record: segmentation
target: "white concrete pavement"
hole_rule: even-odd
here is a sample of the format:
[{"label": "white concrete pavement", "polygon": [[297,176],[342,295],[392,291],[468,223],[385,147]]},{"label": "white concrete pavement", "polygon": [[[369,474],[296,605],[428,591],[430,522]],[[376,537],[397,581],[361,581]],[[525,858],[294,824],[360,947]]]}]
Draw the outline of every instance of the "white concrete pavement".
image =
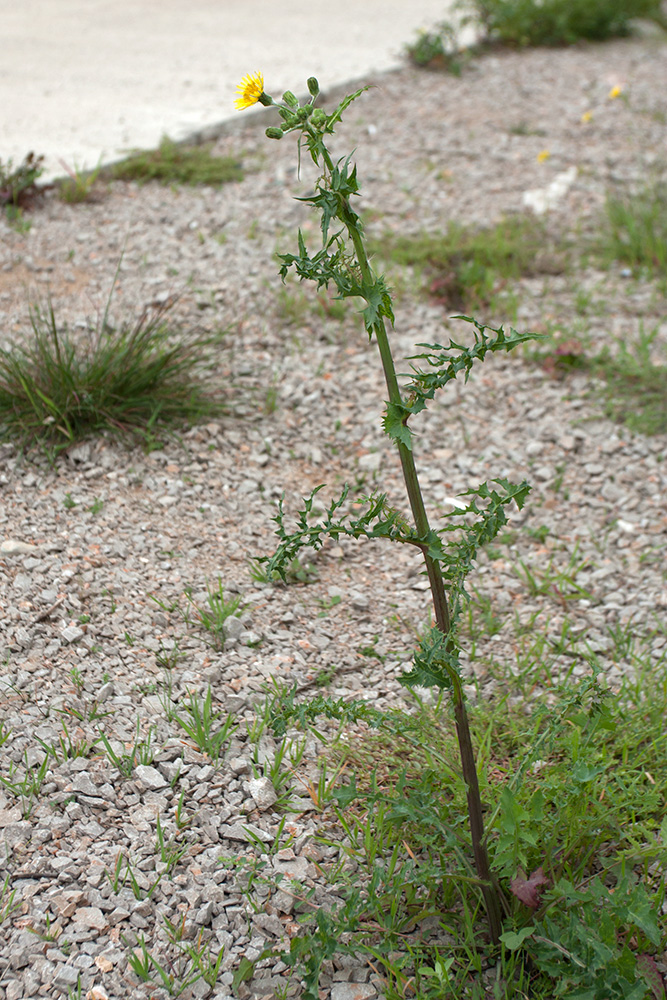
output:
[{"label": "white concrete pavement", "polygon": [[446,17],[449,0],[259,0],[0,0],[0,159],[18,162],[30,151],[45,155],[46,177],[64,175],[62,161],[82,169],[119,159],[129,148],[154,147],[165,134],[177,140],[239,114],[234,107],[235,87],[245,74],[262,70],[267,91],[278,96],[287,88],[304,94],[307,76],[316,75],[323,89],[399,64],[403,45],[414,39],[416,31]]}]

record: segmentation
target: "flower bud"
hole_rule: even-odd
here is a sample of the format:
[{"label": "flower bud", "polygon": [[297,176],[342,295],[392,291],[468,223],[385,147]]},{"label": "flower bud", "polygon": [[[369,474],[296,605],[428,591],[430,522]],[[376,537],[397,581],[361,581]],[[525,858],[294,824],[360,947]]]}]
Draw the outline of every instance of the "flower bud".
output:
[{"label": "flower bud", "polygon": [[295,109],[299,107],[299,103],[297,98],[292,92],[288,90],[283,95],[283,102],[289,106],[290,108]]},{"label": "flower bud", "polygon": [[317,97],[320,91],[319,84],[315,77],[309,77],[307,83],[309,92],[313,97]]},{"label": "flower bud", "polygon": [[281,139],[283,135],[283,131],[278,127],[268,127],[265,131],[266,137],[274,139]]},{"label": "flower bud", "polygon": [[326,120],[326,114],[324,110],[320,108],[314,108],[311,118],[312,121],[315,126],[319,126],[323,124]]}]

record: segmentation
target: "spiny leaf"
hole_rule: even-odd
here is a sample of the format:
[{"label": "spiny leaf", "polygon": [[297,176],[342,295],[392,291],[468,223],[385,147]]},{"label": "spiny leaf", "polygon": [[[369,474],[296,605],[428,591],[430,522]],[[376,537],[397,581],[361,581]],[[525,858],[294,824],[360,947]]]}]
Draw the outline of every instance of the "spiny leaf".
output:
[{"label": "spiny leaf", "polygon": [[409,410],[405,405],[397,403],[387,402],[386,407],[385,414],[383,418],[383,427],[388,436],[394,440],[399,441],[403,444],[410,450],[412,450],[412,435],[406,421],[409,414]]},{"label": "spiny leaf", "polygon": [[447,690],[451,689],[453,685],[453,675],[459,675],[459,659],[458,650],[453,642],[452,635],[446,637],[435,625],[423,637],[418,650],[415,654],[412,670],[400,676],[401,682],[408,686],[435,687]]},{"label": "spiny leaf", "polygon": [[[495,328],[483,326],[473,318],[465,316],[455,317],[473,325],[474,344],[468,348],[451,340],[448,346],[424,343],[416,345],[427,349],[425,353],[412,356],[409,360],[423,360],[436,371],[423,370],[414,366],[410,382],[405,389],[414,395],[414,402],[433,398],[436,390],[443,388],[463,371],[466,383],[475,361],[482,361],[488,352],[509,351],[520,344],[537,339],[541,339],[544,335],[533,333],[520,333],[512,329],[506,334],[503,327]],[[496,336],[488,336],[487,330]]]}]

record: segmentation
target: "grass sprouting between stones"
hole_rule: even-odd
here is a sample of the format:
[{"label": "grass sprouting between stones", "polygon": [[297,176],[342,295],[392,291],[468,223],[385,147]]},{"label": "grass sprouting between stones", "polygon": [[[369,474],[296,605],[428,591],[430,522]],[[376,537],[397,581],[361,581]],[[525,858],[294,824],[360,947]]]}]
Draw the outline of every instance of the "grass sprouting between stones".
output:
[{"label": "grass sprouting between stones", "polygon": [[608,237],[602,252],[604,257],[626,263],[638,272],[643,271],[667,281],[667,184],[647,187],[635,194],[609,195],[606,205],[608,224]]},{"label": "grass sprouting between stones", "polygon": [[547,348],[531,351],[529,355],[555,377],[563,377],[575,371],[587,372],[597,380],[592,392],[601,399],[605,415],[619,423],[625,424],[631,431],[649,436],[667,433],[667,353],[663,349],[664,362],[655,362],[652,352],[659,330],[659,326],[647,333],[642,328],[634,343],[620,341],[613,353],[607,347],[592,357],[586,353],[585,346],[579,338],[566,336],[554,338]]},{"label": "grass sprouting between stones", "polygon": [[566,265],[563,252],[550,247],[542,221],[531,215],[504,219],[491,228],[474,228],[451,223],[445,233],[422,233],[412,236],[395,236],[387,234],[372,243],[372,249],[380,258],[402,266],[411,265],[423,274],[425,290],[448,309],[467,311],[492,304],[510,283],[521,277],[544,273],[561,273]]},{"label": "grass sprouting between stones", "polygon": [[106,432],[136,435],[148,444],[160,434],[225,410],[222,398],[208,389],[202,375],[214,363],[214,349],[222,334],[175,332],[166,321],[169,305],[145,312],[134,323],[111,327],[107,310],[95,329],[76,339],[57,320],[51,303],[44,309],[36,305],[30,312],[32,335],[25,343],[0,351],[0,435],[25,447],[39,445],[53,455],[91,435]]},{"label": "grass sprouting between stones", "polygon": [[155,180],[163,184],[209,185],[216,186],[243,179],[243,168],[237,158],[212,156],[212,143],[194,146],[181,145],[164,136],[157,150],[138,151],[111,168],[112,177],[121,180],[133,180],[142,183]]}]

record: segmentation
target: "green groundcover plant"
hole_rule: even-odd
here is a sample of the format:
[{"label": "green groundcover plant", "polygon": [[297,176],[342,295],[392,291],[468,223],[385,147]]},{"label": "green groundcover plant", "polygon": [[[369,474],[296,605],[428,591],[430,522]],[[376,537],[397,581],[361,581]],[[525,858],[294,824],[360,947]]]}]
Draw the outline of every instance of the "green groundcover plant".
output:
[{"label": "green groundcover plant", "polygon": [[[617,940],[619,922],[635,929],[645,947],[659,948],[662,938],[645,888],[619,871],[613,891],[603,879],[588,879],[584,886],[568,880],[569,869],[556,864],[547,877],[528,847],[537,843],[535,831],[521,826],[539,819],[545,803],[535,800],[528,811],[515,798],[517,784],[507,786],[488,825],[494,827],[494,851],[490,856],[478,770],[460,668],[460,651],[468,597],[464,584],[482,546],[492,541],[506,523],[508,508],[524,506],[530,487],[500,478],[467,491],[436,531],[429,522],[419,482],[410,421],[458,376],[467,382],[473,368],[491,353],[507,352],[537,336],[483,325],[467,315],[458,317],[467,333],[454,342],[418,344],[409,374],[397,375],[388,334],[394,321],[392,299],[384,277],[376,272],[369,258],[363,224],[352,204],[359,191],[358,173],[350,155],[333,159],[327,144],[346,109],[366,88],[347,96],[329,113],[316,106],[320,86],[313,77],[308,80],[309,97],[303,105],[291,91],[284,92],[280,103],[265,93],[262,74],[246,76],[238,88],[237,107],[241,110],[257,103],[276,109],[280,124],[266,128],[266,137],[277,141],[294,132],[320,172],[311,194],[301,199],[320,215],[321,243],[313,252],[299,230],[296,253],[279,254],[283,279],[293,269],[301,280],[313,281],[318,289],[334,287],[338,297],[361,300],[364,328],[377,346],[387,388],[383,426],[398,451],[410,514],[393,505],[383,491],[354,497],[347,485],[322,508],[319,486],[309,494],[291,526],[281,499],[276,516],[278,548],[264,561],[266,577],[284,580],[302,548],[320,549],[326,538],[382,539],[416,548],[423,560],[433,602],[433,623],[424,631],[411,668],[401,679],[407,687],[435,688],[448,697],[454,720],[469,840],[462,842],[460,821],[453,830],[440,820],[434,821],[430,850],[453,851],[463,866],[459,878],[476,894],[486,916],[489,954],[525,953],[554,979],[563,971],[563,956],[575,970],[586,969],[586,975],[563,976],[553,995],[577,996],[578,1000],[637,1000],[647,994],[647,981],[639,977],[634,951]],[[374,851],[369,884],[350,891],[343,906],[333,915],[318,908],[311,940],[294,939],[289,959],[306,968],[307,1000],[316,1000],[321,963],[341,950],[355,950],[348,937],[361,929],[360,913],[371,910],[376,930],[405,899],[421,896],[411,875],[417,857],[399,866],[397,848],[388,862]],[[587,740],[609,721],[595,678],[567,702],[573,725],[587,731]],[[308,706],[289,706],[288,715],[327,716],[345,722],[392,723],[365,705],[334,703],[320,697]],[[578,754],[584,731],[575,738],[572,776],[584,810],[587,784],[600,773],[597,761]],[[440,992],[424,991],[423,996],[461,995],[446,987],[454,957],[436,961],[429,973]],[[546,902],[536,923],[509,920],[518,898],[530,913],[542,905],[542,893]],[[517,774],[521,781],[529,762],[554,734],[533,732],[533,754]],[[352,844],[360,833],[355,818],[342,811],[337,814]],[[343,808],[356,799],[355,782],[337,794]],[[431,787],[414,815],[429,815]],[[397,740],[410,726],[403,715],[393,736]],[[471,952],[481,973],[477,945]],[[370,834],[361,832],[368,852]]]},{"label": "green groundcover plant", "polygon": [[[459,0],[453,5],[454,21],[443,21],[427,31],[421,31],[415,40],[406,46],[406,54],[415,65],[431,69],[448,71],[457,75],[472,55],[498,44],[514,47],[571,45],[581,41],[595,42],[631,35],[636,19],[650,20],[667,30],[667,20],[661,0]],[[458,39],[460,28],[473,25],[477,36],[477,42],[468,49],[459,47]]]},{"label": "green groundcover plant", "polygon": [[466,0],[463,8],[472,10],[469,19],[480,26],[489,41],[521,46],[556,46],[573,44],[580,40],[599,41],[630,34],[633,20],[639,18],[653,19],[664,26],[665,21],[660,0]]}]

